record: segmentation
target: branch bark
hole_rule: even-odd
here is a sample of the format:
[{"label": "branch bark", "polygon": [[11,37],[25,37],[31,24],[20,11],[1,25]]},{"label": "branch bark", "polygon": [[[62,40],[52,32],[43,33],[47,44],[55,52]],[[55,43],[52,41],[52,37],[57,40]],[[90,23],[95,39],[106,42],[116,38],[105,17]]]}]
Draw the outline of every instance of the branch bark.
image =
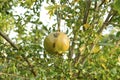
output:
[{"label": "branch bark", "polygon": [[30,68],[31,73],[36,77],[37,75],[35,70],[34,69],[34,68],[29,61],[23,54],[22,56],[25,61],[26,61]]},{"label": "branch bark", "polygon": [[[98,31],[97,33],[100,34],[103,30],[111,21],[116,14],[118,12],[113,12],[112,14],[112,9],[111,9],[106,19],[99,30]],[[89,55],[85,57],[82,63],[84,65],[86,61],[91,55],[91,52]],[[91,50],[92,50],[95,44],[92,44],[91,46]],[[96,40],[95,38],[95,40],[94,43]]]},{"label": "branch bark", "polygon": [[76,39],[77,41],[77,35],[76,31],[76,30],[72,32],[74,32],[74,36],[72,42],[72,44],[69,50],[69,58],[71,59],[72,58],[72,54],[74,54],[74,49],[76,44],[75,43]]},{"label": "branch bark", "polygon": [[105,4],[105,0],[102,0],[101,4],[98,6],[98,8],[102,6],[103,4],[104,2]]},{"label": "branch bark", "polygon": [[60,9],[58,9],[57,12],[57,20],[58,28],[58,32],[62,31],[60,30],[61,18]]},{"label": "branch bark", "polygon": [[86,6],[84,14],[83,23],[84,25],[87,21],[88,16],[91,3],[91,0],[86,0]]},{"label": "branch bark", "polygon": [[18,48],[10,39],[7,35],[0,30],[0,34],[9,44],[10,42],[10,45],[14,48],[18,50]]},{"label": "branch bark", "polygon": [[[0,36],[1,36],[9,43],[10,43],[11,46],[19,51],[22,49],[19,49],[17,45],[13,43],[9,37],[4,33],[0,30]],[[33,67],[27,58],[23,55],[22,56],[22,57],[27,63],[30,68],[31,73],[35,76],[37,76],[36,72],[35,72]]]},{"label": "branch bark", "polygon": [[99,30],[98,31],[97,33],[100,34],[103,30],[111,21],[116,14],[118,12],[114,12],[112,15],[112,8],[108,15],[106,19]]}]

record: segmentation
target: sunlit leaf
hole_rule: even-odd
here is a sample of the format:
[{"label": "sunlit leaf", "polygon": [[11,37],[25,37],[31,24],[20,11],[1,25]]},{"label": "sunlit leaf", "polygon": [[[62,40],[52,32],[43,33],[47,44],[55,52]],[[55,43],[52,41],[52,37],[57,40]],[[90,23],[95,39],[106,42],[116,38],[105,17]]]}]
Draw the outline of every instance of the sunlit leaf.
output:
[{"label": "sunlit leaf", "polygon": [[100,50],[100,46],[96,45],[92,48],[91,52],[94,53],[98,53]]},{"label": "sunlit leaf", "polygon": [[80,52],[83,52],[85,49],[86,48],[85,45],[82,45],[79,49]]},{"label": "sunlit leaf", "polygon": [[106,4],[107,3],[111,0],[105,0]]},{"label": "sunlit leaf", "polygon": [[87,23],[82,26],[86,29],[87,29],[91,27],[90,24]]},{"label": "sunlit leaf", "polygon": [[106,70],[107,70],[106,66],[104,65],[106,64],[101,64],[102,67]]},{"label": "sunlit leaf", "polygon": [[59,5],[55,4],[56,5],[51,5],[44,8],[47,10],[48,10],[48,15],[49,13],[50,17],[54,15],[55,11],[58,9]]},{"label": "sunlit leaf", "polygon": [[120,56],[118,56],[118,62],[120,62]]},{"label": "sunlit leaf", "polygon": [[101,55],[99,59],[101,60],[99,61],[103,63],[107,61],[106,56],[105,58],[102,54],[102,57]]},{"label": "sunlit leaf", "polygon": [[25,5],[26,3],[28,7],[31,7],[36,0],[25,0]]}]

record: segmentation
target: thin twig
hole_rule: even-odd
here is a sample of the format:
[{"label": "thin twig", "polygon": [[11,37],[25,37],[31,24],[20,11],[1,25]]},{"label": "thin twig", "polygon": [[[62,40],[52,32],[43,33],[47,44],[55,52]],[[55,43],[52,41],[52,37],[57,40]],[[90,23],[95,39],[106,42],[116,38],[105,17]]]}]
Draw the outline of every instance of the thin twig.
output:
[{"label": "thin twig", "polygon": [[97,0],[95,0],[94,9],[95,11],[97,7]]},{"label": "thin twig", "polygon": [[2,75],[6,75],[14,77],[18,77],[26,80],[30,80],[28,78],[21,76],[20,76],[16,74],[12,74],[1,72],[0,73],[0,77]]},{"label": "thin twig", "polygon": [[94,28],[95,27],[94,23],[95,24],[96,15],[97,16],[99,12],[97,9],[97,1],[95,1],[94,6],[93,18],[91,22],[92,22],[91,25],[92,27],[94,24]]},{"label": "thin twig", "polygon": [[[86,24],[87,22],[88,17],[90,8],[91,2],[91,0],[86,0],[86,8],[84,14],[83,24]],[[79,54],[75,57],[75,64],[74,62],[75,66],[77,66],[81,58],[81,53],[77,53]],[[77,39],[76,36],[75,39]]]},{"label": "thin twig", "polygon": [[80,52],[76,55],[74,63],[75,67],[77,67],[77,65],[78,65],[81,58],[81,52]]},{"label": "thin twig", "polygon": [[112,14],[111,13],[112,10],[111,10],[108,15],[101,27],[98,31],[97,33],[100,34],[103,30],[107,24],[106,24],[109,20]]},{"label": "thin twig", "polygon": [[[69,58],[71,59],[72,58],[72,54],[74,54],[74,49],[76,44],[75,41],[77,40],[77,31],[74,28],[73,31],[74,32],[73,35],[75,36],[73,37],[72,44],[69,50]],[[74,27],[75,28],[75,27]]]},{"label": "thin twig", "polygon": [[98,8],[102,6],[105,1],[106,0],[102,0],[101,4],[98,6]]},{"label": "thin twig", "polygon": [[84,25],[87,21],[87,20],[89,13],[91,2],[91,0],[86,0],[86,6],[84,14],[83,23]]},{"label": "thin twig", "polygon": [[57,9],[57,18],[58,30],[60,33],[60,27],[61,19],[61,15],[59,11],[59,9]]},{"label": "thin twig", "polygon": [[22,56],[25,61],[26,61],[30,68],[31,73],[35,76],[37,76],[36,72],[35,72],[33,67],[27,58],[23,55],[24,56]]},{"label": "thin twig", "polygon": [[112,15],[111,11],[112,13],[112,8],[108,15],[106,19],[99,30],[98,31],[97,33],[100,34],[103,30],[111,21],[116,14],[116,13],[115,11]]},{"label": "thin twig", "polygon": [[117,13],[117,11],[113,11],[115,12],[113,13],[111,18],[109,20],[107,24],[109,24],[114,17]]}]

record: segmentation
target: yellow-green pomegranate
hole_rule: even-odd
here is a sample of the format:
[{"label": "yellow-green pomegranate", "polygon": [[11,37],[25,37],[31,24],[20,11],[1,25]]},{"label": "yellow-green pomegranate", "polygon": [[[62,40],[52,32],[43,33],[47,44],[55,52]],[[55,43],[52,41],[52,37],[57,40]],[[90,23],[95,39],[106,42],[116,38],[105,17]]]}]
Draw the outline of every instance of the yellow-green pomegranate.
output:
[{"label": "yellow-green pomegranate", "polygon": [[47,35],[44,41],[44,47],[47,52],[52,54],[53,53],[59,53],[60,54],[68,50],[69,48],[69,43],[70,41],[66,34],[62,32],[55,32],[48,34],[48,37]]}]

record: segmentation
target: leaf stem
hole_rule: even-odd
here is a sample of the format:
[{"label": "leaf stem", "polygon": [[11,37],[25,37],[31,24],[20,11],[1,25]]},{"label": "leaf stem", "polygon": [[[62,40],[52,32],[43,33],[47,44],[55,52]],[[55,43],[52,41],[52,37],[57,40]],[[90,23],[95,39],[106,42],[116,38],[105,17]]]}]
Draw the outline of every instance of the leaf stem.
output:
[{"label": "leaf stem", "polygon": [[57,18],[58,28],[58,32],[60,32],[60,27],[61,19],[61,15],[59,11],[61,9],[57,9]]}]

